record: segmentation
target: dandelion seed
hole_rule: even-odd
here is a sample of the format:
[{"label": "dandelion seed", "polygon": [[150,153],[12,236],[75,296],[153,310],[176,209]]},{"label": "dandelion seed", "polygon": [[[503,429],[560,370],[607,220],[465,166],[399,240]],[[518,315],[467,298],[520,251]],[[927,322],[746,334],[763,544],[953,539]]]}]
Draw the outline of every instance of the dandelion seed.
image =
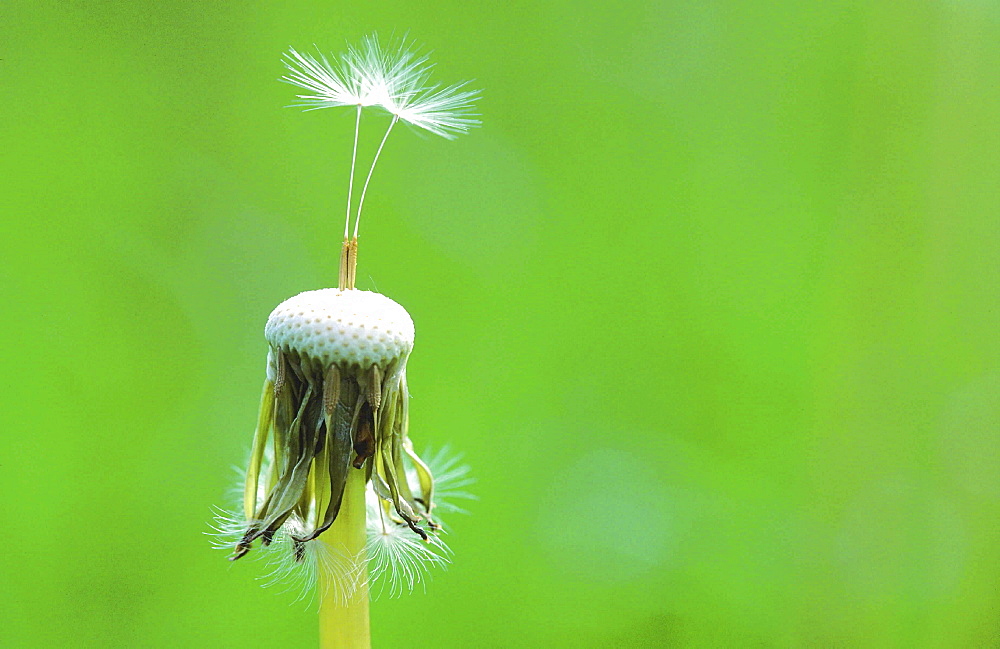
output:
[{"label": "dandelion seed", "polygon": [[291,49],[285,56],[285,65],[290,73],[281,79],[312,93],[297,96],[301,103],[293,104],[310,110],[333,107],[356,106],[355,132],[348,197],[348,216],[345,223],[345,237],[347,239],[361,111],[366,107],[382,108],[393,116],[377,150],[365,180],[358,206],[353,236],[357,238],[361,212],[369,183],[382,150],[396,122],[400,120],[451,140],[481,122],[475,118],[474,104],[481,94],[478,90],[468,89],[468,81],[444,87],[430,82],[431,66],[426,55],[417,55],[402,41],[396,45],[382,46],[375,34],[363,39],[360,47],[349,47],[346,52],[332,60],[321,54],[317,58]]},{"label": "dandelion seed", "polygon": [[405,524],[386,512],[384,503],[373,490],[369,490],[367,500],[368,511],[366,551],[370,579],[374,585],[372,593],[375,597],[384,593],[394,597],[413,590],[417,584],[422,584],[432,567],[443,567],[450,562],[451,551],[439,535],[429,536],[425,542]]},{"label": "dandelion seed", "polygon": [[333,598],[342,605],[346,605],[354,592],[360,587],[359,580],[363,579],[363,568],[358,557],[349,556],[329,544],[317,542],[299,543],[296,538],[306,532],[307,526],[302,520],[290,519],[272,542],[265,556],[268,572],[258,578],[265,587],[272,587],[295,594],[294,602],[303,601],[310,603],[317,599]]}]

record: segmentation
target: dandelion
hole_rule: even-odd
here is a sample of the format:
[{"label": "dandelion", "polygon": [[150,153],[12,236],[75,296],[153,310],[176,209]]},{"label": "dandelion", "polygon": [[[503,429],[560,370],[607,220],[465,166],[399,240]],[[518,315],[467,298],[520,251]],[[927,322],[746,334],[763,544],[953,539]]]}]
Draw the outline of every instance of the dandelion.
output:
[{"label": "dandelion", "polygon": [[[317,580],[321,602],[321,638],[323,647],[367,647],[369,583],[381,591],[395,596],[420,584],[431,567],[447,565],[450,555],[437,514],[439,496],[463,497],[467,472],[438,454],[427,463],[416,453],[410,440],[406,365],[414,343],[414,324],[404,308],[386,296],[355,288],[359,223],[365,196],[378,158],[397,120],[451,139],[477,123],[470,112],[477,93],[460,84],[444,87],[431,84],[428,57],[411,52],[404,44],[385,48],[373,34],[335,58],[289,50],[283,61],[289,73],[282,79],[304,90],[296,105],[309,109],[352,106],[356,108],[354,144],[337,287],[303,292],[279,304],[266,320],[265,335],[269,348],[259,415],[238,512],[219,512],[215,528],[218,544],[232,550],[232,561],[263,549],[269,562],[268,583],[283,582],[298,574],[301,598]],[[349,237],[355,169],[362,111],[370,107],[393,115],[368,171],[354,217],[354,233]],[[443,489],[431,468],[440,465],[446,478]]]}]

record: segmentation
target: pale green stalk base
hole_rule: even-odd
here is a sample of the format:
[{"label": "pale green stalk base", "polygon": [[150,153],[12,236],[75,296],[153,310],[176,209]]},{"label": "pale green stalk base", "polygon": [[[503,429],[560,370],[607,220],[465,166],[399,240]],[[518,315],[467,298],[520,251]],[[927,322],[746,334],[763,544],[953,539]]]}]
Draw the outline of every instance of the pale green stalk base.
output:
[{"label": "pale green stalk base", "polygon": [[[349,557],[357,557],[359,563],[358,586],[344,602],[342,591],[343,585],[321,581],[321,592],[326,593],[320,604],[320,649],[370,649],[369,604],[369,592],[367,582],[367,570],[364,553],[366,535],[365,470],[349,470],[341,509],[333,525],[318,540],[328,544],[334,553]],[[329,578],[321,575],[320,580]]]}]

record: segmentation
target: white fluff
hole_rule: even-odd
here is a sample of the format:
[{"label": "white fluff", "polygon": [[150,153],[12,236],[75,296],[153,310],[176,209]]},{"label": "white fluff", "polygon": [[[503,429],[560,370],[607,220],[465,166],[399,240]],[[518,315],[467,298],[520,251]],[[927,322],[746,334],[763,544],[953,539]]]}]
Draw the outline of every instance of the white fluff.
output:
[{"label": "white fluff", "polygon": [[430,82],[431,66],[426,55],[419,55],[410,49],[405,42],[383,46],[375,34],[362,39],[360,47],[349,47],[345,53],[331,59],[321,54],[316,57],[291,49],[286,53],[284,63],[289,72],[282,80],[307,90],[309,94],[298,95],[298,105],[310,109],[345,106],[377,107],[416,127],[450,139],[480,123],[474,116],[474,104],[481,92],[467,88],[467,82],[444,86]]}]

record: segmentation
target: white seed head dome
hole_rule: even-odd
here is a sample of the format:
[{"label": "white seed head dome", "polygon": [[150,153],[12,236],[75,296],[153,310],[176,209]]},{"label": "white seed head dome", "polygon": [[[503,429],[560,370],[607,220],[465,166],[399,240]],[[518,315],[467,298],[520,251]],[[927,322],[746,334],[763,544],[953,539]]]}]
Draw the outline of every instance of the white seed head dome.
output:
[{"label": "white seed head dome", "polygon": [[274,348],[307,356],[326,365],[356,366],[363,369],[376,365],[385,368],[391,361],[407,357],[412,348],[414,339],[414,325],[407,311],[396,302],[378,293],[360,290],[328,288],[303,292],[283,302],[270,314],[265,327],[265,337]]}]

